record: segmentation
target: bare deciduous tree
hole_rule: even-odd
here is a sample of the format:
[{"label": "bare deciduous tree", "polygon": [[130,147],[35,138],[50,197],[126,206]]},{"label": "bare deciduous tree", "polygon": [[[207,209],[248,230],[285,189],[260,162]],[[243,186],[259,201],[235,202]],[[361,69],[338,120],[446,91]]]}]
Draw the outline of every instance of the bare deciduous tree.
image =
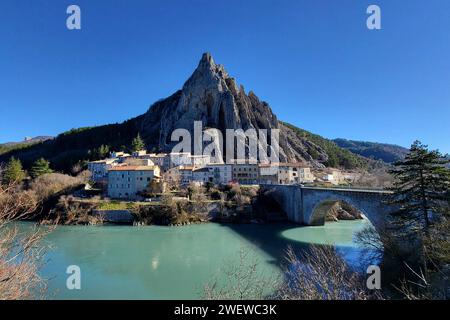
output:
[{"label": "bare deciduous tree", "polygon": [[335,246],[321,245],[314,245],[300,255],[296,254],[292,248],[287,249],[287,257],[288,267],[286,271],[286,278],[278,292],[278,298],[285,300],[363,300],[377,298],[367,292],[365,278],[358,273],[350,269],[346,262],[336,250]]},{"label": "bare deciduous tree", "polygon": [[45,289],[45,281],[39,276],[38,271],[40,264],[43,247],[37,245],[42,238],[50,229],[45,230],[35,228],[22,233],[14,222],[20,219],[26,218],[37,210],[38,204],[35,197],[28,192],[22,191],[17,184],[12,184],[5,186],[0,184],[0,232],[1,236],[0,241],[0,300],[13,299],[25,299],[34,298]]}]

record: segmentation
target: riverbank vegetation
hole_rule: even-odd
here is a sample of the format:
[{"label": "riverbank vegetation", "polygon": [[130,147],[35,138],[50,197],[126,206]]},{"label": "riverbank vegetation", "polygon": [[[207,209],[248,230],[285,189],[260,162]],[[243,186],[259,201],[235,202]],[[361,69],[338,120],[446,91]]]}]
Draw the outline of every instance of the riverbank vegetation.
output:
[{"label": "riverbank vegetation", "polygon": [[392,213],[385,228],[376,233],[364,231],[358,235],[360,242],[375,249],[379,252],[383,252],[383,261],[382,266],[386,271],[386,280],[391,285],[386,288],[385,293],[388,297],[395,298],[399,296],[409,299],[450,299],[450,171],[447,167],[449,160],[437,151],[429,151],[427,146],[417,141],[412,145],[409,153],[404,160],[396,162],[391,172],[395,180],[392,190],[393,194],[389,202],[396,209]]},{"label": "riverbank vegetation", "polygon": [[38,272],[42,262],[43,247],[39,244],[41,240],[49,230],[35,229],[25,233],[21,233],[14,222],[28,217],[34,213],[38,207],[38,203],[30,193],[22,192],[19,185],[14,182],[8,181],[8,184],[0,184],[0,300],[9,300],[37,298],[42,294],[45,289],[45,281],[40,277]]},{"label": "riverbank vegetation", "polygon": [[241,248],[238,261],[232,261],[224,262],[224,266],[220,271],[222,276],[225,275],[225,281],[218,277],[203,285],[202,294],[203,299],[214,300],[223,299],[238,300],[242,299],[257,300],[269,299],[274,300],[357,300],[382,299],[381,293],[367,289],[366,280],[363,274],[352,269],[345,261],[333,245],[311,245],[307,249],[303,248],[301,252],[297,252],[291,247],[287,248],[283,265],[283,277],[275,277],[263,271],[259,260],[255,259],[250,248]]}]

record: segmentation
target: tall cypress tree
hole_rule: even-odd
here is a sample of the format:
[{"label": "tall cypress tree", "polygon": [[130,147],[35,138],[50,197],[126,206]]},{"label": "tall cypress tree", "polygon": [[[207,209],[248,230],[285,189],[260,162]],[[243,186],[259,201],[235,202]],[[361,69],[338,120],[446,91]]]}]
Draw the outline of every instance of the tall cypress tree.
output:
[{"label": "tall cypress tree", "polygon": [[444,207],[448,207],[449,202],[450,174],[450,170],[444,166],[450,161],[444,158],[440,152],[436,151],[429,151],[427,146],[416,140],[411,147],[409,154],[401,161],[396,162],[390,173],[394,176],[395,180],[392,190],[394,194],[389,202],[399,208],[391,214],[395,217],[394,222],[398,227],[408,232],[423,232],[428,233],[431,224],[442,216]]},{"label": "tall cypress tree", "polygon": [[32,178],[36,178],[44,174],[51,173],[52,173],[52,170],[50,169],[50,165],[49,161],[48,161],[43,158],[39,158],[41,159],[36,160],[32,167],[30,171],[30,174]]}]

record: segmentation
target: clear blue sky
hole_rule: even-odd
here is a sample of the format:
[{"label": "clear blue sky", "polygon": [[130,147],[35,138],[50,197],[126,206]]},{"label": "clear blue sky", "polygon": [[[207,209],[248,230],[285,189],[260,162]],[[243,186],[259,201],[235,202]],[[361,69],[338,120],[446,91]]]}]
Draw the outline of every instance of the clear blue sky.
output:
[{"label": "clear blue sky", "polygon": [[[352,139],[394,143],[407,146],[416,138],[444,152],[450,152],[450,0],[342,0],[338,1],[262,0],[70,0],[2,0],[0,7],[0,142],[22,140],[25,136],[54,135],[72,128],[118,122],[144,113],[151,104],[179,89],[196,66],[203,52],[208,51],[243,85],[269,103],[280,119],[329,138],[342,137]],[[66,27],[66,7],[71,4],[80,5],[82,12],[82,31],[69,31]],[[382,31],[369,31],[366,27],[366,9],[369,4],[378,4],[382,11]]]}]

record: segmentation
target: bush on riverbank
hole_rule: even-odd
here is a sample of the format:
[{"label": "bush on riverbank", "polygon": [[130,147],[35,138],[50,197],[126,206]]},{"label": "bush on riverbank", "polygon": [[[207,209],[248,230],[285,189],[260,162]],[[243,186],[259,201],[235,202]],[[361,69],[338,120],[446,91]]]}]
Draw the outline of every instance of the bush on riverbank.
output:
[{"label": "bush on riverbank", "polygon": [[[148,206],[141,206],[131,211],[135,218],[135,222],[140,225],[182,225],[206,222],[208,221],[206,216],[202,212],[202,208],[198,207],[198,203],[179,200],[174,200],[171,195],[164,195],[159,204]],[[204,207],[202,203],[200,207]]]},{"label": "bush on riverbank", "polygon": [[42,221],[41,224],[55,223],[69,225],[96,225],[103,224],[103,219],[100,215],[92,216],[92,210],[94,207],[94,205],[90,203],[77,201],[73,196],[61,196],[55,208],[51,210],[48,219]]},{"label": "bush on riverbank", "polygon": [[57,173],[50,173],[38,177],[31,182],[30,186],[30,190],[36,193],[39,200],[44,201],[49,198],[53,195],[57,194],[65,190],[69,190],[75,188],[83,186],[86,182],[84,178],[80,177],[73,177],[68,175]]}]

